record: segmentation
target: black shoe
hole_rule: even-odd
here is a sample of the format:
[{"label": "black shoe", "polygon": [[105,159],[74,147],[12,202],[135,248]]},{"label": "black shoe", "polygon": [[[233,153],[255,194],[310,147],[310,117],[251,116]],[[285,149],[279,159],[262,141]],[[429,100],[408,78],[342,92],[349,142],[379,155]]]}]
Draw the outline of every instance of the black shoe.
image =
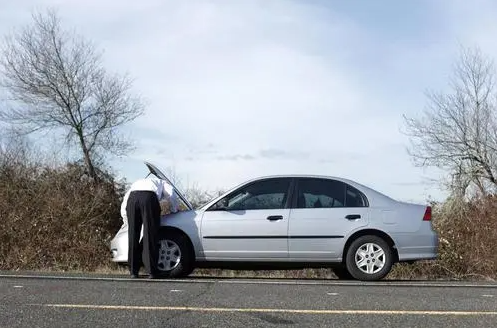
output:
[{"label": "black shoe", "polygon": [[138,274],[131,274],[131,278],[138,278]]},{"label": "black shoe", "polygon": [[148,279],[158,279],[158,276],[154,274],[150,274],[148,277]]}]

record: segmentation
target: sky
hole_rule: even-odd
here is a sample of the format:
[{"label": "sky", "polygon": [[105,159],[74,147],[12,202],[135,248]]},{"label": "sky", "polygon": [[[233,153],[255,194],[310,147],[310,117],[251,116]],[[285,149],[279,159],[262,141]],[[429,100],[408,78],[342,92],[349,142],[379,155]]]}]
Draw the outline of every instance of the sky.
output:
[{"label": "sky", "polygon": [[107,68],[118,73],[127,73],[135,79],[133,90],[147,100],[146,114],[122,129],[135,141],[136,150],[121,159],[113,159],[111,163],[118,175],[130,181],[146,175],[145,160],[155,163],[180,181],[180,189],[195,185],[205,190],[227,189],[253,177],[276,174],[319,174],[349,178],[404,201],[426,202],[428,198],[440,200],[446,195],[439,185],[442,172],[415,167],[407,152],[408,139],[402,133],[404,116],[419,116],[427,104],[426,90],[445,90],[451,70],[461,45],[480,47],[487,55],[496,56],[497,3],[489,0],[462,1],[458,0],[383,1],[213,0],[144,0],[140,1],[94,0],[0,0],[0,33],[7,33],[13,28],[29,22],[31,11],[49,6],[57,8],[65,26],[75,29],[105,51],[104,61]]}]

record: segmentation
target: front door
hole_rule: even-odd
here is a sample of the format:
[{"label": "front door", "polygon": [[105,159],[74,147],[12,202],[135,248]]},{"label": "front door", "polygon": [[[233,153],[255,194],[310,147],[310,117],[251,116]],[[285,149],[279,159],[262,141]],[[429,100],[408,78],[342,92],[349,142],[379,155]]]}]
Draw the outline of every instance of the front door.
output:
[{"label": "front door", "polygon": [[201,232],[204,254],[208,260],[267,259],[283,259],[288,257],[288,248],[287,239],[290,199],[289,194],[292,183],[292,178],[270,178],[246,184],[232,192],[205,211],[202,219]]},{"label": "front door", "polygon": [[289,223],[289,257],[298,259],[305,258],[309,260],[336,259],[341,255],[345,242],[345,237],[352,231],[367,224],[369,219],[369,212],[365,196],[357,189],[340,181],[323,178],[299,178],[297,184],[296,193],[294,197],[295,206],[291,211]]}]

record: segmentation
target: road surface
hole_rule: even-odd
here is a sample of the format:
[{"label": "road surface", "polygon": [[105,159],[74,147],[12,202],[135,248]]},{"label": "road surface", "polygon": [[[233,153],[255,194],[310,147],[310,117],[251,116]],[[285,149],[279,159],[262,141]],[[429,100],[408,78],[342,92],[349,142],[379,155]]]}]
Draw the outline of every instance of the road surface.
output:
[{"label": "road surface", "polygon": [[133,280],[125,278],[100,278],[49,276],[41,277],[0,275],[0,327],[245,327],[275,327],[279,326],[306,327],[431,327],[497,327],[497,284],[432,283],[386,282],[377,283],[343,282],[335,280],[299,281],[295,280],[227,279],[150,280],[146,279]]}]

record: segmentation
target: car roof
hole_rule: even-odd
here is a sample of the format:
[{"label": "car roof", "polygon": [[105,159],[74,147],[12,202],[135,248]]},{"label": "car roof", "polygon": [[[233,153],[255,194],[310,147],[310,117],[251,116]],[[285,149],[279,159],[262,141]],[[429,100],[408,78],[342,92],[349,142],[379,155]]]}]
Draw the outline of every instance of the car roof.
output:
[{"label": "car roof", "polygon": [[292,178],[318,178],[333,179],[344,180],[348,180],[348,179],[336,176],[325,175],[311,174],[276,174],[272,175],[265,175],[254,177],[247,181],[266,179],[264,178],[287,178],[285,177]]},{"label": "car roof", "polygon": [[273,175],[264,175],[252,178],[243,182],[242,185],[247,183],[265,179],[276,178],[309,178],[326,179],[335,180],[351,184],[352,186],[357,187],[361,189],[365,188],[370,190],[376,193],[380,193],[379,192],[354,180],[342,177],[336,176],[327,175],[311,174],[277,174]]}]

